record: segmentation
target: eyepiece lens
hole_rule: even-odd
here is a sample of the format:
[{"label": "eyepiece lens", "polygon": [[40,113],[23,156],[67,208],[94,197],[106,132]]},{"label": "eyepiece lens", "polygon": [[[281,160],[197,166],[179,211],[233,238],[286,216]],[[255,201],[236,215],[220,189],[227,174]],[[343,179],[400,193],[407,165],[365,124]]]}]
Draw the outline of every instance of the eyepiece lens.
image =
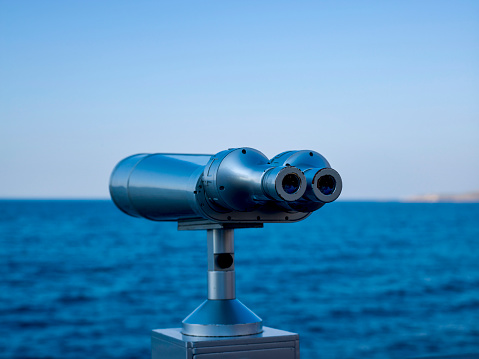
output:
[{"label": "eyepiece lens", "polygon": [[336,187],[336,181],[334,177],[330,175],[324,175],[319,178],[317,182],[317,187],[323,195],[331,195],[334,191]]},{"label": "eyepiece lens", "polygon": [[295,174],[293,173],[289,173],[291,174],[288,174],[284,177],[282,182],[282,186],[284,190],[287,194],[292,194],[298,191],[300,187],[301,183],[301,181],[299,177]]}]

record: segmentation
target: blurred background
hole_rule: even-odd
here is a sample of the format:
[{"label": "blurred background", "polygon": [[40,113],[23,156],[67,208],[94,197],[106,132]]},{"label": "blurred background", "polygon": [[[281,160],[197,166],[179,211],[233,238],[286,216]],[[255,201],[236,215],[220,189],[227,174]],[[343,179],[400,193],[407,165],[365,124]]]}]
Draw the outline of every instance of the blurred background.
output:
[{"label": "blurred background", "polygon": [[109,201],[108,179],[114,164],[130,154],[146,152],[215,153],[228,148],[250,146],[270,157],[289,149],[312,149],[324,155],[344,179],[340,201],[327,205],[302,223],[236,231],[238,297],[270,326],[300,333],[302,358],[405,358],[436,355],[479,353],[479,203],[406,203],[402,202],[478,202],[479,174],[479,1],[465,1],[248,1],[86,1],[0,1],[0,341],[0,358],[144,358],[149,356],[149,335],[152,328],[176,327],[206,296],[206,234],[177,232],[174,223],[157,223],[126,217]]}]

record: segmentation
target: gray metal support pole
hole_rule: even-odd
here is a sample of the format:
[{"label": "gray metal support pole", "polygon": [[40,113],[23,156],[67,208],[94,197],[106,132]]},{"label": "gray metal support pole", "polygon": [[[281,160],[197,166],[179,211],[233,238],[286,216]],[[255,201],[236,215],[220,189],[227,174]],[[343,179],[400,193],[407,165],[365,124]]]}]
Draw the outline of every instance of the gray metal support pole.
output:
[{"label": "gray metal support pole", "polygon": [[235,285],[234,245],[234,229],[209,229],[207,232],[208,256],[208,300],[227,300],[236,298]]},{"label": "gray metal support pole", "polygon": [[182,334],[191,336],[204,337],[225,337],[244,336],[262,333],[262,320],[238,300],[236,299],[235,284],[234,239],[234,229],[220,229],[207,229],[208,261],[208,299],[204,302],[182,322]]}]

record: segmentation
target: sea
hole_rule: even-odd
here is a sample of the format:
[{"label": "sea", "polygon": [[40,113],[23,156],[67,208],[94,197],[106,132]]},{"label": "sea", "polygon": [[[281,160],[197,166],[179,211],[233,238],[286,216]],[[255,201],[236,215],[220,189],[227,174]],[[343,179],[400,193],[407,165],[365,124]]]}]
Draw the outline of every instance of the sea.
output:
[{"label": "sea", "polygon": [[[479,353],[479,204],[444,204],[349,202],[336,202],[325,206],[303,221],[291,224],[266,224],[262,229],[235,229],[237,298],[262,318],[265,326],[300,333],[301,359],[332,358],[409,358]],[[1,200],[0,205],[0,358],[150,358],[150,333],[152,329],[180,327],[183,319],[206,299],[206,233],[202,231],[177,231],[176,223],[151,221],[126,216],[109,201],[91,201]]]}]

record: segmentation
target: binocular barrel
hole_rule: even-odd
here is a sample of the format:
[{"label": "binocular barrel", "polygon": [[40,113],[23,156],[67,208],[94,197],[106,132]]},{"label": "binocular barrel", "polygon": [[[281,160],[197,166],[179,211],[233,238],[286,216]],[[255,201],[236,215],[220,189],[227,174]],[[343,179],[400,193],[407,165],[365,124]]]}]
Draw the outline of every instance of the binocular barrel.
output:
[{"label": "binocular barrel", "polygon": [[282,153],[270,160],[262,153],[252,148],[237,148],[220,152],[214,155],[176,154],[138,154],[123,159],[113,170],[110,180],[110,194],[115,204],[124,212],[130,215],[158,221],[169,221],[203,219],[219,222],[242,222],[251,223],[296,221],[304,218],[317,208],[336,199],[341,191],[341,179],[339,175],[319,153],[308,151],[291,151]]},{"label": "binocular barrel", "polygon": [[194,191],[198,180],[211,156],[207,155],[159,154],[139,154],[125,158],[114,168],[110,180],[110,192],[112,199],[119,209],[128,214],[135,217],[142,217],[153,220],[177,220],[183,218],[192,218],[202,216],[197,208]]}]

